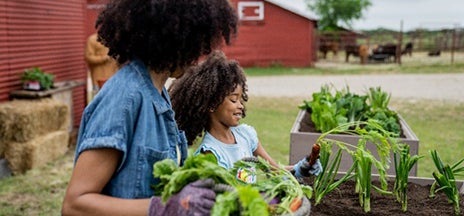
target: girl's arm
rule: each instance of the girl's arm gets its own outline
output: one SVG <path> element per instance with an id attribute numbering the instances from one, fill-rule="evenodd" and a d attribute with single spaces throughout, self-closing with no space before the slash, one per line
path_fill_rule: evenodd
<path id="1" fill-rule="evenodd" d="M 269 162 L 272 166 L 277 167 L 278 167 L 278 165 L 266 151 L 260 142 L 258 142 L 258 147 L 253 153 L 254 156 L 258 157 L 258 156 L 264 159 Z M 293 169 L 293 165 L 287 165 L 283 167 L 288 170 L 292 170 Z"/>
<path id="2" fill-rule="evenodd" d="M 255 157 L 259 157 L 258 156 L 264 159 L 269 162 L 272 166 L 277 167 L 278 167 L 278 165 L 271 157 L 266 151 L 260 142 L 258 140 L 258 145 L 257 149 L 253 152 L 253 154 Z"/>

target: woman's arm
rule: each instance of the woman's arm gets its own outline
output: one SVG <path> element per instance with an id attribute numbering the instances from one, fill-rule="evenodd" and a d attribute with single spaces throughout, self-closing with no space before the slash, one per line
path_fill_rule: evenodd
<path id="1" fill-rule="evenodd" d="M 97 149 L 87 150 L 81 153 L 76 162 L 64 199 L 62 210 L 62 215 L 147 215 L 150 199 L 124 199 L 116 198 L 100 194 L 105 185 L 106 185 L 117 168 L 122 154 L 119 150 L 106 148 L 104 149 Z"/>

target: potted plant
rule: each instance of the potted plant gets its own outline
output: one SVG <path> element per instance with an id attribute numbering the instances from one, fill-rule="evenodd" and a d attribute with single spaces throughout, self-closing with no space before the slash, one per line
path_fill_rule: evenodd
<path id="1" fill-rule="evenodd" d="M 53 74 L 45 73 L 41 68 L 37 67 L 33 67 L 33 68 L 24 69 L 26 70 L 21 74 L 20 75 L 23 86 L 23 89 L 28 90 L 47 90 L 52 88 L 54 83 L 54 76 Z"/>

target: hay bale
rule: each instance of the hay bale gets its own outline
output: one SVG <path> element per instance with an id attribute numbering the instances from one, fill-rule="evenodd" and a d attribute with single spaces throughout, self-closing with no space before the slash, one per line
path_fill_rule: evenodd
<path id="1" fill-rule="evenodd" d="M 65 103 L 56 100 L 45 98 L 47 99 L 25 100 L 23 99 L 0 103 L 0 154 L 1 156 L 2 143 L 13 142 L 26 142 L 36 137 L 52 132 L 62 130 L 66 130 L 70 121 L 69 113 L 69 109 Z"/>
<path id="2" fill-rule="evenodd" d="M 25 142 L 9 142 L 5 149 L 5 158 L 9 163 L 9 167 L 14 175 L 21 174 L 30 169 L 35 168 L 55 159 L 65 154 L 68 149 L 69 132 L 65 129 L 66 130 L 57 131 L 46 134 L 42 136 L 39 136 L 29 141 Z"/>

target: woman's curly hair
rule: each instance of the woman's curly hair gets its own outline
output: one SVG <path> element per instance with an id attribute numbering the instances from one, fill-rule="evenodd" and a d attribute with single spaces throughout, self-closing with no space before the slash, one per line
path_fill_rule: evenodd
<path id="1" fill-rule="evenodd" d="M 112 0 L 99 15 L 96 22 L 96 28 L 98 29 L 99 41 L 109 48 L 109 54 L 121 64 L 136 58 L 142 60 L 149 68 L 158 72 L 168 70 L 172 72 L 179 68 L 194 64 L 200 56 L 207 54 L 224 43 L 228 45 L 237 33 L 237 15 L 228 0 Z"/>
<path id="2" fill-rule="evenodd" d="M 241 100 L 243 104 L 248 100 L 246 78 L 243 70 L 237 61 L 233 60 L 227 60 L 223 53 L 219 51 L 215 51 L 210 54 L 204 62 L 196 66 L 191 67 L 181 78 L 173 81 L 169 88 L 169 93 L 171 97 L 173 110 L 175 111 L 177 123 L 180 129 L 185 131 L 189 145 L 192 145 L 196 138 L 202 135 L 203 132 L 209 129 L 209 111 L 217 108 L 229 94 L 233 92 L 239 84 L 243 92 Z M 245 117 L 245 107 L 241 116 Z"/>

